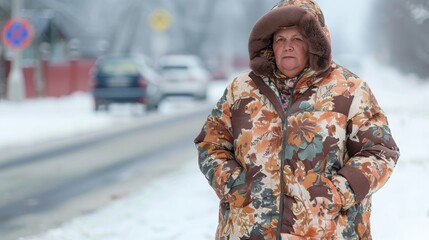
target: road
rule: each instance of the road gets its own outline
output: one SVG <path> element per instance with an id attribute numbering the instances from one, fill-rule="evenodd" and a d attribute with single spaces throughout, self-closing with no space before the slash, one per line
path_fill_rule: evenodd
<path id="1" fill-rule="evenodd" d="M 126 125 L 81 135 L 73 138 L 57 140 L 23 148 L 10 149 L 4 150 L 0 162 L 0 235 L 2 240 L 14 240 L 20 237 L 35 234 L 56 226 L 74 217 L 92 212 L 115 200 L 133 193 L 143 188 L 149 182 L 175 169 L 196 156 L 196 152 L 192 141 L 198 133 L 209 110 L 209 106 L 204 106 L 188 112 L 170 116 L 153 114 L 143 119 Z"/>

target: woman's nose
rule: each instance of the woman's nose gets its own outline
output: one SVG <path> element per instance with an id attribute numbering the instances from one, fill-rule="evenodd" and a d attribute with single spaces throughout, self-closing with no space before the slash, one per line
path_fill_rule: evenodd
<path id="1" fill-rule="evenodd" d="M 293 47 L 291 43 L 288 41 L 286 41 L 285 44 L 284 48 L 286 52 L 287 51 L 293 51 Z"/>

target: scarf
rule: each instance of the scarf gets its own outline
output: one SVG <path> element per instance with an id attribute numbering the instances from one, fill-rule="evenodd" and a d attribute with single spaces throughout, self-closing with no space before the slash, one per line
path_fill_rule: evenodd
<path id="1" fill-rule="evenodd" d="M 307 67 L 298 75 L 296 77 L 290 78 L 286 76 L 278 70 L 278 69 L 274 71 L 274 77 L 273 81 L 275 84 L 279 93 L 283 108 L 287 110 L 292 94 L 296 84 L 301 77 L 309 70 L 309 67 Z"/>

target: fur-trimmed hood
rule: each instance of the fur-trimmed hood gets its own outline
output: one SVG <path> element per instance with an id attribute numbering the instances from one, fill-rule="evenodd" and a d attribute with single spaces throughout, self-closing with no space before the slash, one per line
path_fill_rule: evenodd
<path id="1" fill-rule="evenodd" d="M 312 70 L 316 71 L 319 75 L 324 73 L 329 69 L 331 61 L 331 44 L 329 31 L 325 23 L 323 13 L 315 1 L 311 0 L 286 0 L 277 4 L 274 8 L 259 19 L 254 26 L 251 32 L 248 45 L 250 61 L 250 67 L 256 74 L 264 76 L 271 77 L 276 67 L 274 55 L 272 48 L 272 38 L 274 33 L 282 27 L 297 26 L 303 35 L 308 41 L 309 45 L 309 64 Z"/>

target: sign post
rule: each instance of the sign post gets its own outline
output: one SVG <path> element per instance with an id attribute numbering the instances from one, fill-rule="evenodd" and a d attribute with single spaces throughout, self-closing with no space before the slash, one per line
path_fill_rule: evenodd
<path id="1" fill-rule="evenodd" d="M 2 32 L 2 41 L 5 47 L 13 52 L 13 57 L 11 70 L 8 77 L 7 92 L 7 99 L 14 101 L 20 101 L 25 99 L 25 84 L 21 66 L 21 51 L 30 45 L 33 37 L 33 29 L 31 23 L 27 20 L 23 18 L 18 17 L 17 18 L 15 14 L 18 12 L 19 7 L 19 1 L 12 1 L 18 6 L 14 6 L 15 10 L 14 12 L 15 17 L 8 20 L 4 25 Z"/>
<path id="2" fill-rule="evenodd" d="M 33 35 L 33 29 L 31 23 L 27 20 L 23 18 L 15 17 L 8 20 L 4 25 L 2 32 L 2 39 L 5 47 L 13 51 L 20 51 L 28 47 L 31 43 Z"/>
<path id="3" fill-rule="evenodd" d="M 166 10 L 158 9 L 159 10 L 155 10 L 151 15 L 149 19 L 150 25 L 154 30 L 158 32 L 162 32 L 166 30 L 170 26 L 171 22 L 171 18 L 169 14 Z"/>
<path id="4" fill-rule="evenodd" d="M 170 15 L 167 11 L 162 9 L 154 10 L 149 17 L 149 24 L 156 33 L 152 35 L 152 48 L 154 56 L 155 62 L 158 62 L 159 57 L 163 55 L 168 47 L 168 39 L 166 35 L 165 36 L 165 31 L 170 27 L 172 19 Z"/>

